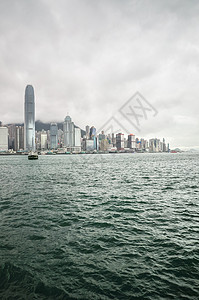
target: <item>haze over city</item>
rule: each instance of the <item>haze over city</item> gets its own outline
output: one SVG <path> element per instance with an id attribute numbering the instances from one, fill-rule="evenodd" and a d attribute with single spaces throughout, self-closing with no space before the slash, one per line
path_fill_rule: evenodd
<path id="1" fill-rule="evenodd" d="M 171 143 L 172 147 L 199 147 L 198 94 L 198 49 L 199 5 L 198 1 L 91 1 L 22 1 L 0 1 L 0 30 L 1 34 L 0 49 L 1 56 L 0 63 L 0 120 L 4 123 L 23 122 L 24 88 L 27 84 L 31 84 L 35 87 L 36 119 L 46 122 L 63 121 L 68 112 L 71 115 L 75 123 L 84 129 L 87 124 L 100 128 L 112 115 L 116 115 L 119 108 L 138 90 L 158 112 L 156 116 L 143 122 L 139 134 L 134 127 L 128 129 L 133 133 L 146 138 L 155 137 L 164 137 Z"/>

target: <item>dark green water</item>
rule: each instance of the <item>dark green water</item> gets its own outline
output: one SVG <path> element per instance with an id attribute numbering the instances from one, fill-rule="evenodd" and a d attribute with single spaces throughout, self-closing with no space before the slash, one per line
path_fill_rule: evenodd
<path id="1" fill-rule="evenodd" d="M 28 161 L 27 156 L 0 156 L 0 299 L 163 299 L 199 299 L 199 156 L 194 154 L 118 154 L 109 155 L 40 156 L 38 161 Z"/>

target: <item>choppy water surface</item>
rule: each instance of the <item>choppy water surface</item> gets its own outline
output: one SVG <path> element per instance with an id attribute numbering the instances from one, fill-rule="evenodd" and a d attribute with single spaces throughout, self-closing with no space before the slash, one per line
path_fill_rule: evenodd
<path id="1" fill-rule="evenodd" d="M 199 162 L 197 154 L 117 154 L 115 155 L 88 155 L 40 156 L 38 161 L 28 161 L 27 156 L 0 156 L 0 299 L 60 299 L 199 299 Z"/>

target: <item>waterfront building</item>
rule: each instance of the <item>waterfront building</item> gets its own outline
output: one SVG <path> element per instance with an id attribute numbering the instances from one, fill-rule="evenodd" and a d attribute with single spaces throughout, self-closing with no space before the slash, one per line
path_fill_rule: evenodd
<path id="1" fill-rule="evenodd" d="M 134 134 L 129 134 L 128 137 L 128 141 L 127 146 L 128 148 L 136 150 L 134 149 L 136 149 L 135 136 Z"/>
<path id="2" fill-rule="evenodd" d="M 117 150 L 124 150 L 124 134 L 120 133 L 119 133 L 117 134 L 116 135 L 116 146 Z"/>
<path id="3" fill-rule="evenodd" d="M 58 128 L 57 123 L 51 123 L 50 126 L 50 148 L 53 149 L 57 149 L 58 145 Z"/>
<path id="4" fill-rule="evenodd" d="M 16 126 L 16 136 L 15 147 L 16 149 L 15 148 L 16 151 L 24 149 L 24 127 L 22 126 Z"/>
<path id="5" fill-rule="evenodd" d="M 104 140 L 106 136 L 105 135 L 103 130 L 100 135 L 99 133 L 99 144 L 101 140 Z"/>
<path id="6" fill-rule="evenodd" d="M 16 126 L 15 124 L 11 124 L 9 125 L 8 126 L 8 148 L 11 149 L 16 150 Z"/>
<path id="7" fill-rule="evenodd" d="M 114 135 L 114 133 L 112 133 L 111 143 L 113 144 L 113 147 L 116 147 L 116 139 Z"/>
<path id="8" fill-rule="evenodd" d="M 75 138 L 74 136 L 75 144 L 74 146 L 76 147 L 80 147 L 80 151 L 81 149 L 81 129 L 77 127 L 74 132 L 75 132 Z"/>
<path id="9" fill-rule="evenodd" d="M 86 136 L 84 136 L 81 142 L 81 149 L 84 151 L 86 151 L 86 139 L 87 141 Z"/>
<path id="10" fill-rule="evenodd" d="M 111 142 L 108 138 L 104 133 L 104 131 L 100 131 L 102 132 L 98 135 L 98 139 L 99 149 L 101 151 L 107 151 L 109 147 L 109 145 Z"/>
<path id="11" fill-rule="evenodd" d="M 90 139 L 93 139 L 96 135 L 96 129 L 93 125 L 90 129 Z"/>
<path id="12" fill-rule="evenodd" d="M 93 125 L 90 129 L 90 140 L 93 140 L 94 145 L 94 149 L 97 150 L 97 146 L 98 148 L 97 144 L 96 129 Z"/>
<path id="13" fill-rule="evenodd" d="M 25 90 L 25 94 L 24 113 L 24 149 L 28 151 L 32 151 L 31 150 L 35 151 L 35 107 L 34 90 L 32 86 L 33 85 L 27 85 Z"/>
<path id="14" fill-rule="evenodd" d="M 8 128 L 6 127 L 0 127 L 0 151 L 7 151 L 8 149 Z"/>
<path id="15" fill-rule="evenodd" d="M 137 137 L 136 139 L 136 150 L 140 152 L 141 150 L 141 142 Z"/>
<path id="16" fill-rule="evenodd" d="M 94 140 L 89 139 L 88 141 L 86 138 L 85 143 L 85 150 L 88 151 L 94 151 L 95 149 Z"/>
<path id="17" fill-rule="evenodd" d="M 73 147 L 74 145 L 74 123 L 73 123 L 71 118 L 70 116 L 66 116 L 63 124 L 64 140 L 64 146 L 67 147 Z"/>
<path id="18" fill-rule="evenodd" d="M 161 146 L 160 139 L 154 138 L 152 139 L 150 139 L 149 142 L 149 151 L 152 152 L 161 152 Z"/>
<path id="19" fill-rule="evenodd" d="M 35 148 L 36 150 L 40 150 L 41 148 L 41 132 L 39 131 L 35 131 Z"/>
<path id="20" fill-rule="evenodd" d="M 103 139 L 99 142 L 100 148 L 100 150 L 103 151 L 107 151 L 110 147 L 107 139 Z"/>
<path id="21" fill-rule="evenodd" d="M 59 129 L 58 130 L 58 147 L 61 148 L 63 147 L 64 143 L 64 139 L 63 130 Z"/>
<path id="22" fill-rule="evenodd" d="M 8 148 L 13 150 L 16 151 L 24 149 L 24 127 L 22 126 L 16 126 L 15 124 L 11 124 L 7 126 L 8 128 Z"/>
<path id="23" fill-rule="evenodd" d="M 163 152 L 166 152 L 167 151 L 166 146 L 165 139 L 163 137 Z"/>
<path id="24" fill-rule="evenodd" d="M 90 128 L 87 124 L 86 129 L 86 139 L 89 139 L 90 135 Z"/>
<path id="25" fill-rule="evenodd" d="M 124 149 L 127 149 L 128 144 L 128 140 L 124 137 Z"/>
<path id="26" fill-rule="evenodd" d="M 41 141 L 40 148 L 42 150 L 46 150 L 47 148 L 47 144 L 48 146 L 47 141 L 47 135 L 46 130 L 45 132 L 43 128 L 40 134 L 40 143 Z"/>

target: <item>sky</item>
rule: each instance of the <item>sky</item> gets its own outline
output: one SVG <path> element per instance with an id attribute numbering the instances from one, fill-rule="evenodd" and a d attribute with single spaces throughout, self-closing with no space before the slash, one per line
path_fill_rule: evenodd
<path id="1" fill-rule="evenodd" d="M 77 125 L 84 129 L 86 125 L 94 126 L 98 129 L 102 129 L 110 124 L 115 132 L 120 126 L 138 137 L 150 138 L 155 137 L 164 138 L 173 147 L 199 147 L 199 0 L 193 0 L 72 0 L 0 0 L 0 119 L 4 124 L 22 122 L 24 118 L 24 98 L 25 88 L 27 84 L 33 85 L 35 93 L 36 119 L 45 122 L 62 122 L 68 113 Z M 121 111 L 122 106 L 126 107 L 126 117 Z M 139 108 L 141 101 L 145 106 L 145 110 Z M 133 116 L 132 109 L 137 116 Z"/>

